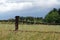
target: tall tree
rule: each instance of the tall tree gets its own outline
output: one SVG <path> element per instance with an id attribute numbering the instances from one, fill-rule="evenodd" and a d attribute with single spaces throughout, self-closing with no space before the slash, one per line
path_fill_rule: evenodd
<path id="1" fill-rule="evenodd" d="M 54 9 L 47 14 L 45 18 L 46 22 L 51 23 L 58 23 L 58 19 L 59 15 L 57 9 L 54 8 Z"/>
<path id="2" fill-rule="evenodd" d="M 58 14 L 59 14 L 57 22 L 60 23 L 60 7 L 58 10 Z"/>

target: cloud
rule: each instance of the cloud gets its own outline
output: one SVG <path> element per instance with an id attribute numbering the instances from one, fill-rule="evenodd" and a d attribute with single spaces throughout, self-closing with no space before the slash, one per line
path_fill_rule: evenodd
<path id="1" fill-rule="evenodd" d="M 4 11 L 15 10 L 20 10 L 28 8 L 26 7 L 31 7 L 33 5 L 30 3 L 24 2 L 26 3 L 6 3 L 2 5 L 0 5 L 0 11 Z"/>
<path id="2" fill-rule="evenodd" d="M 60 1 L 56 0 L 37 0 L 35 3 L 35 5 L 45 8 L 52 7 L 56 5 L 60 5 Z"/>
<path id="3" fill-rule="evenodd" d="M 28 8 L 26 7 L 31 7 L 32 5 L 32 3 L 28 2 L 24 2 L 18 3 L 12 2 L 14 3 L 9 2 L 6 0 L 0 0 L 0 12 L 4 12 L 14 10 L 22 10 Z"/>
<path id="4" fill-rule="evenodd" d="M 56 0 L 0 0 L 0 12 L 5 12 L 13 10 L 22 10 L 34 7 L 34 6 L 38 6 L 43 8 L 47 8 L 52 7 L 56 5 L 60 5 L 60 1 Z"/>

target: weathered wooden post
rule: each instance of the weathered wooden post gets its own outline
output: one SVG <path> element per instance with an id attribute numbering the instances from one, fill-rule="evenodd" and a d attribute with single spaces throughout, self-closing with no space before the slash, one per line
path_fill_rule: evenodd
<path id="1" fill-rule="evenodd" d="M 15 31 L 19 30 L 18 29 L 18 28 L 19 16 L 15 16 Z"/>

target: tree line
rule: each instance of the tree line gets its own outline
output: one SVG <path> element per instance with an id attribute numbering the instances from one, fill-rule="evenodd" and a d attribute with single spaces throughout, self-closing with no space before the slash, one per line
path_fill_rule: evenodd
<path id="1" fill-rule="evenodd" d="M 30 16 L 24 17 L 23 16 L 21 17 L 20 15 L 19 19 L 19 23 L 22 24 L 60 24 L 60 8 L 58 9 L 55 8 L 49 12 L 45 17 L 46 18 L 38 17 L 34 17 Z M 10 24 L 10 22 L 14 23 L 15 21 L 15 19 L 11 18 L 12 19 L 4 20 L 0 20 L 0 22 L 9 22 Z"/>
<path id="2" fill-rule="evenodd" d="M 25 17 L 21 16 L 23 17 L 19 17 L 19 23 L 22 24 L 38 24 L 43 22 L 43 18 L 41 17 L 30 17 L 32 16 Z M 15 21 L 15 19 L 11 18 L 7 20 L 0 20 L 0 22 L 8 22 L 11 23 L 9 22 L 14 23 Z"/>

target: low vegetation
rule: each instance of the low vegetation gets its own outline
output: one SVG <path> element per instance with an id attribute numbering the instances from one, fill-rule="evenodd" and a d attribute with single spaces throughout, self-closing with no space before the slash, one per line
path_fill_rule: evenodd
<path id="1" fill-rule="evenodd" d="M 60 40 L 60 25 L 29 25 L 23 24 L 25 25 L 19 24 L 19 30 L 18 31 L 14 31 L 15 29 L 15 28 L 14 24 L 1 24 L 0 22 L 0 40 Z"/>

